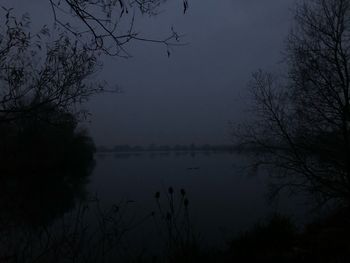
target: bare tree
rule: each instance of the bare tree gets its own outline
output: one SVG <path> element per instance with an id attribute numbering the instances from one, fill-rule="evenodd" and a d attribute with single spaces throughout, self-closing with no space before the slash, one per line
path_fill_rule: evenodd
<path id="1" fill-rule="evenodd" d="M 261 71 L 254 73 L 250 85 L 255 104 L 254 113 L 254 121 L 250 124 L 246 124 L 245 128 L 238 134 L 245 145 L 249 145 L 258 151 L 256 165 L 266 165 L 272 168 L 273 174 L 282 180 L 277 190 L 288 187 L 293 190 L 305 190 L 320 197 L 323 202 L 334 199 L 350 204 L 350 105 L 350 0 L 310 0 L 301 2 L 296 6 L 295 17 L 295 24 L 287 40 L 286 59 L 288 70 L 287 76 L 281 77 Z"/>
<path id="2" fill-rule="evenodd" d="M 95 53 L 79 45 L 77 41 L 71 40 L 67 35 L 61 34 L 55 41 L 50 41 L 49 31 L 44 27 L 38 34 L 31 34 L 29 28 L 29 18 L 25 16 L 20 20 L 12 16 L 10 11 L 6 11 L 5 15 L 6 19 L 3 26 L 1 26 L 0 51 L 0 122 L 10 122 L 19 118 L 24 118 L 42 111 L 47 111 L 50 109 L 57 111 L 77 113 L 77 105 L 87 100 L 91 95 L 105 90 L 105 88 L 97 83 L 93 83 L 90 77 L 98 70 L 98 65 Z"/>
<path id="3" fill-rule="evenodd" d="M 135 29 L 135 20 L 138 14 L 153 16 L 157 14 L 161 4 L 168 0 L 49 0 L 56 25 L 60 26 L 83 42 L 88 49 L 102 51 L 109 55 L 128 57 L 130 56 L 125 46 L 131 41 L 145 41 L 160 44 L 165 46 L 169 55 L 172 46 L 181 45 L 180 40 L 180 36 L 171 26 L 171 33 L 163 39 L 154 39 L 143 36 Z M 185 13 L 188 8 L 188 0 L 178 0 L 183 2 L 183 9 Z"/>
<path id="4" fill-rule="evenodd" d="M 119 0 L 48 0 L 51 7 L 55 23 L 58 28 L 59 37 L 54 41 L 48 40 L 50 33 L 48 27 L 44 26 L 38 34 L 31 34 L 29 27 L 30 22 L 29 15 L 24 15 L 20 21 L 12 15 L 12 11 L 3 7 L 5 11 L 2 22 L 0 44 L 0 117 L 2 121 L 7 121 L 32 112 L 49 103 L 61 109 L 72 110 L 72 106 L 89 98 L 92 94 L 106 90 L 101 85 L 89 84 L 87 79 L 99 68 L 97 58 L 101 52 L 109 55 L 126 57 L 130 56 L 125 47 L 131 40 L 152 42 L 164 45 L 169 57 L 172 46 L 181 45 L 179 36 L 172 27 L 171 34 L 163 39 L 152 39 L 139 35 L 134 28 L 136 13 L 146 14 L 151 16 L 157 14 L 158 8 L 165 0 L 143 0 L 139 1 Z M 188 9 L 188 0 L 183 0 L 184 12 Z"/>
<path id="5" fill-rule="evenodd" d="M 70 111 L 79 103 L 89 98 L 93 94 L 107 89 L 99 85 L 89 83 L 89 78 L 99 66 L 97 59 L 101 51 L 109 55 L 126 57 L 130 56 L 125 47 L 131 40 L 152 42 L 164 45 L 169 56 L 172 46 L 181 45 L 179 36 L 172 27 L 171 34 L 163 39 L 151 39 L 139 35 L 134 28 L 135 19 L 137 11 L 151 16 L 156 14 L 160 5 L 166 0 L 70 0 L 48 0 L 51 7 L 55 23 L 58 29 L 59 38 L 53 41 L 49 40 L 50 31 L 45 25 L 40 32 L 32 35 L 29 29 L 30 20 L 27 14 L 19 20 L 12 16 L 11 9 L 2 8 L 6 11 L 2 19 L 3 24 L 0 28 L 0 81 L 1 85 L 0 92 L 0 121 L 10 121 L 26 114 L 31 114 L 39 109 L 48 110 L 48 104 L 59 110 L 65 109 Z M 188 0 L 183 0 L 184 12 L 188 9 Z"/>

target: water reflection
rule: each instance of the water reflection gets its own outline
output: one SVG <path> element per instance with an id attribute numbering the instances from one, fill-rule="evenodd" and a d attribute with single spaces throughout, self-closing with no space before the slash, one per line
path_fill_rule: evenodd
<path id="1" fill-rule="evenodd" d="M 73 209 L 75 205 L 75 201 L 84 197 L 86 193 L 85 187 L 94 164 L 93 156 L 95 149 L 92 141 L 83 130 L 78 130 L 76 121 L 70 114 L 57 113 L 50 115 L 50 121 L 44 120 L 38 116 L 0 125 L 0 131 L 2 138 L 0 145 L 0 155 L 2 171 L 0 177 L 0 216 L 2 227 L 9 221 L 14 225 L 23 225 L 32 226 L 47 225 L 53 222 L 56 218 Z"/>
<path id="2" fill-rule="evenodd" d="M 257 176 L 247 176 L 247 169 L 249 162 L 249 156 L 241 155 L 229 152 L 196 151 L 191 156 L 190 151 L 177 151 L 169 152 L 167 156 L 160 155 L 156 152 L 143 152 L 136 156 L 132 153 L 104 154 L 101 158 L 97 156 L 97 162 L 89 186 L 90 191 L 98 194 L 101 201 L 107 206 L 121 200 L 134 200 L 135 213 L 138 218 L 154 209 L 153 193 L 157 191 L 166 191 L 168 186 L 172 186 L 176 189 L 186 188 L 191 202 L 191 214 L 197 230 L 203 237 L 203 242 L 220 246 L 227 236 L 232 236 L 248 228 L 261 218 L 276 212 L 293 216 L 299 222 L 304 220 L 304 209 L 297 208 L 299 200 L 285 196 L 270 205 L 267 198 L 268 184 L 268 175 L 262 173 Z"/>
<path id="3" fill-rule="evenodd" d="M 193 158 L 202 156 L 221 155 L 232 155 L 235 153 L 231 151 L 213 151 L 200 150 L 196 151 L 152 151 L 130 152 L 114 152 L 112 153 L 115 159 L 128 159 L 138 157 L 142 157 L 143 159 L 146 155 L 149 159 L 161 158 L 166 157 L 166 158 L 171 157 L 171 158 L 176 157 L 189 156 Z M 101 159 L 103 159 L 111 155 L 111 153 L 109 152 L 98 152 L 97 156 Z"/>
<path id="4" fill-rule="evenodd" d="M 192 229 L 187 227 L 185 236 L 172 234 L 185 222 L 189 227 L 189 212 L 195 229 L 212 243 L 224 241 L 220 228 L 226 227 L 225 234 L 246 228 L 258 218 L 275 209 L 267 207 L 261 198 L 266 188 L 262 177 L 246 178 L 232 164 L 242 164 L 246 160 L 241 156 L 233 155 L 229 152 L 199 151 L 162 151 L 101 154 L 93 176 L 89 176 L 94 166 L 94 145 L 84 131 L 78 129 L 74 118 L 68 114 L 58 113 L 50 116 L 49 121 L 45 117 L 21 120 L 14 123 L 0 124 L 0 156 L 2 172 L 0 176 L 0 261 L 21 262 L 17 255 L 25 259 L 43 258 L 42 262 L 50 262 L 58 258 L 66 259 L 73 258 L 78 262 L 96 255 L 96 260 L 105 257 L 107 248 L 114 253 L 119 253 L 118 248 L 125 250 L 125 239 L 132 240 L 132 245 L 128 245 L 130 251 L 146 248 L 153 245 L 156 252 L 160 243 L 153 242 L 158 234 L 154 228 L 154 211 L 160 211 L 158 230 L 170 231 L 167 239 L 172 240 L 169 247 L 189 241 L 188 234 Z M 86 203 L 77 206 L 77 201 L 85 199 L 88 190 L 99 195 L 102 204 L 97 206 L 97 210 L 84 214 Z M 173 186 L 166 195 L 155 203 L 153 192 L 164 191 L 165 186 Z M 186 207 L 184 217 L 177 217 L 176 208 L 179 204 Z M 183 190 L 176 197 L 174 189 L 186 189 L 186 198 Z M 188 197 L 191 201 L 189 211 L 187 211 Z M 106 207 L 110 207 L 107 213 L 102 210 Z M 93 217 L 97 212 L 97 221 Z M 182 218 L 187 220 L 175 221 Z"/>
<path id="5" fill-rule="evenodd" d="M 82 199 L 85 195 L 85 185 L 87 181 L 85 177 L 77 178 L 73 178 L 68 175 L 63 177 L 58 174 L 51 174 L 39 174 L 34 176 L 29 174 L 8 180 L 1 187 L 1 214 L 2 220 L 11 220 L 12 223 L 36 226 L 41 225 L 48 225 L 60 216 L 74 208 L 76 199 Z"/>

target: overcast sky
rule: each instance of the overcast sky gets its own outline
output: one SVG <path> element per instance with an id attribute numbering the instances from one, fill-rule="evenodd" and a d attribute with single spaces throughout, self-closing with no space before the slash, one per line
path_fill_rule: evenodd
<path id="1" fill-rule="evenodd" d="M 87 106 L 92 114 L 89 130 L 97 145 L 120 144 L 166 144 L 209 143 L 214 144 L 230 142 L 228 121 L 237 122 L 245 118 L 249 99 L 247 95 L 247 84 L 252 72 L 260 68 L 274 71 L 280 69 L 284 40 L 290 27 L 294 0 L 190 0 L 190 9 L 183 15 L 181 0 L 171 0 L 162 6 L 163 12 L 156 17 L 137 20 L 138 30 L 151 37 L 165 37 L 172 25 L 179 32 L 186 35 L 183 41 L 190 43 L 183 47 L 175 48 L 169 59 L 163 46 L 135 42 L 128 48 L 133 57 L 129 59 L 113 58 L 103 58 L 104 67 L 98 78 L 117 84 L 124 90 L 123 94 L 106 94 L 92 98 Z M 47 23 L 52 19 L 47 0 L 0 0 L 1 5 L 16 8 L 17 12 L 29 12 L 35 24 Z"/>

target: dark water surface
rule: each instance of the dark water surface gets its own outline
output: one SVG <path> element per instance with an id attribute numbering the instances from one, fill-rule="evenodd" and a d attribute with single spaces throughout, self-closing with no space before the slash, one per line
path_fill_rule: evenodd
<path id="1" fill-rule="evenodd" d="M 0 258 L 18 259 L 18 255 L 24 259 L 32 259 L 41 258 L 46 263 L 58 258 L 63 262 L 68 259 L 84 262 L 88 259 L 92 262 L 120 259 L 126 262 L 132 258 L 136 263 L 139 256 L 162 255 L 171 249 L 176 248 L 173 244 L 182 244 L 195 237 L 195 244 L 202 248 L 211 247 L 225 249 L 226 242 L 244 231 L 252 228 L 254 224 L 276 213 L 290 216 L 295 223 L 300 225 L 312 215 L 305 204 L 306 198 L 283 196 L 271 203 L 267 200 L 269 182 L 267 174 L 261 171 L 253 175 L 247 168 L 250 162 L 249 156 L 226 152 L 164 152 L 146 152 L 138 154 L 115 153 L 95 155 L 95 165 L 82 166 L 83 173 L 73 165 L 59 172 L 44 170 L 40 173 L 35 172 L 30 176 L 8 177 L 3 186 L 0 216 Z"/>
<path id="2" fill-rule="evenodd" d="M 266 174 L 251 175 L 248 168 L 249 160 L 247 156 L 231 153 L 200 153 L 159 153 L 125 154 L 121 153 L 97 154 L 96 159 L 96 166 L 91 176 L 88 188 L 90 193 L 95 193 L 103 204 L 107 206 L 123 201 L 128 203 L 136 218 L 141 217 L 152 211 L 157 210 L 156 201 L 154 195 L 157 191 L 161 192 L 160 198 L 164 198 L 170 186 L 174 188 L 175 194 L 184 188 L 188 194 L 190 216 L 196 232 L 200 235 L 202 241 L 210 245 L 219 244 L 238 233 L 250 228 L 257 222 L 275 213 L 280 213 L 290 216 L 297 223 L 303 222 L 307 216 L 305 202 L 302 198 L 283 196 L 271 203 L 267 199 L 268 189 L 268 182 Z"/>

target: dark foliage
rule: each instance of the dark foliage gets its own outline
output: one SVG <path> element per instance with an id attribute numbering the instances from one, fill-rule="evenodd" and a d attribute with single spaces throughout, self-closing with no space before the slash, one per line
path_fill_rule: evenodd
<path id="1" fill-rule="evenodd" d="M 230 248 L 233 258 L 239 261 L 245 260 L 251 262 L 289 262 L 287 255 L 292 252 L 292 250 L 296 243 L 297 233 L 296 228 L 289 218 L 279 215 L 275 215 L 265 223 L 259 223 L 252 229 L 243 234 L 237 238 L 229 242 Z"/>
<path id="2" fill-rule="evenodd" d="M 44 221 L 55 218 L 56 214 L 61 214 L 73 207 L 75 197 L 82 194 L 83 187 L 94 164 L 93 156 L 95 148 L 91 139 L 84 130 L 78 131 L 75 117 L 68 113 L 51 110 L 44 111 L 36 115 L 13 122 L 0 125 L 1 140 L 0 145 L 0 157 L 2 166 L 1 181 L 1 195 L 2 211 L 17 214 L 16 218 L 24 222 L 38 221 Z M 48 123 L 47 118 L 51 119 Z"/>

